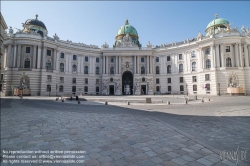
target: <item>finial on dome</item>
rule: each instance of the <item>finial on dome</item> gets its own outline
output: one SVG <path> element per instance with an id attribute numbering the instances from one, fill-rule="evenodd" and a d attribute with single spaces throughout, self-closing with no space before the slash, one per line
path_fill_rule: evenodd
<path id="1" fill-rule="evenodd" d="M 215 14 L 215 18 L 218 19 L 218 14 Z"/>
<path id="2" fill-rule="evenodd" d="M 129 25 L 128 19 L 127 18 L 125 25 Z"/>
<path id="3" fill-rule="evenodd" d="M 38 15 L 37 13 L 36 16 L 36 20 L 38 16 Z"/>

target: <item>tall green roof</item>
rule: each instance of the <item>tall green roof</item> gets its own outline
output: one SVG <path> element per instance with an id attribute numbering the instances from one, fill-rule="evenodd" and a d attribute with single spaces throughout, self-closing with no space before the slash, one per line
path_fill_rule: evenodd
<path id="1" fill-rule="evenodd" d="M 217 18 L 213 20 L 208 24 L 206 29 L 208 29 L 210 27 L 217 25 L 225 24 L 229 24 L 229 23 L 226 19 L 222 18 Z"/>
<path id="2" fill-rule="evenodd" d="M 126 35 L 126 34 L 138 36 L 137 30 L 131 25 L 130 26 L 127 19 L 125 25 L 121 26 L 118 31 L 117 34 L 117 36 L 122 35 Z"/>

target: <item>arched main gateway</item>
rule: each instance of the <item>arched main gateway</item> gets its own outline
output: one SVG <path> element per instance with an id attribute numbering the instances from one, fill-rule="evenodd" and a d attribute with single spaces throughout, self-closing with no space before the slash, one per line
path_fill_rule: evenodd
<path id="1" fill-rule="evenodd" d="M 132 95 L 133 93 L 133 74 L 129 71 L 125 71 L 122 76 L 122 94 L 125 95 Z"/>

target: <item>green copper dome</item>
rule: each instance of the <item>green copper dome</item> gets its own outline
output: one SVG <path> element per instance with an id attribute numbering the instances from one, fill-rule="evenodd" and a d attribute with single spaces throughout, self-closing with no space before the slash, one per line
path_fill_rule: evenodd
<path id="1" fill-rule="evenodd" d="M 130 25 L 129 24 L 127 19 L 125 25 L 121 26 L 118 31 L 117 34 L 117 36 L 124 35 L 128 34 L 134 36 L 138 36 L 137 30 L 132 26 Z"/>
<path id="2" fill-rule="evenodd" d="M 216 19 L 213 20 L 208 24 L 206 29 L 208 29 L 210 27 L 214 26 L 227 24 L 227 25 L 231 24 L 225 19 L 221 18 L 217 18 L 218 15 L 216 15 Z"/>

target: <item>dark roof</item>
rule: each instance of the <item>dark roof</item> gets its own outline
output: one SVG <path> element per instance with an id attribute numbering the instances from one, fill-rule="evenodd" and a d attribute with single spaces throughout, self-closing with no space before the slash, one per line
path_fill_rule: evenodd
<path id="1" fill-rule="evenodd" d="M 42 21 L 40 21 L 37 19 L 30 19 L 26 21 L 25 24 L 30 25 L 34 25 L 39 26 L 47 30 L 46 26 L 45 25 Z"/>

